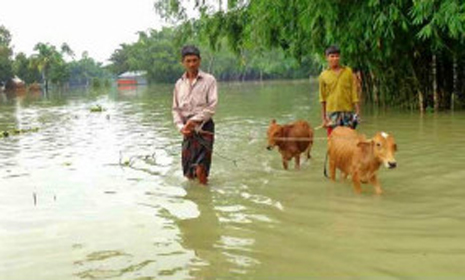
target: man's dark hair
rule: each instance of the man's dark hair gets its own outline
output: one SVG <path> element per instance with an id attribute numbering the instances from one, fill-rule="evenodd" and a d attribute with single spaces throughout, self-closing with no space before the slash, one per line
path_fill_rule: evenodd
<path id="1" fill-rule="evenodd" d="M 333 45 L 329 47 L 325 50 L 325 55 L 327 56 L 331 54 L 340 54 L 340 49 L 335 45 Z"/>
<path id="2" fill-rule="evenodd" d="M 188 46 L 184 46 L 181 51 L 182 59 L 183 59 L 188 55 L 195 55 L 199 58 L 201 58 L 200 56 L 200 52 L 198 48 L 194 46 L 190 45 L 186 45 Z"/>

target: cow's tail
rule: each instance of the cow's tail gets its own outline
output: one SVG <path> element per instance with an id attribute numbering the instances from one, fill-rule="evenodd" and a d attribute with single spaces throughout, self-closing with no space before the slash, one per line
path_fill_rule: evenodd
<path id="1" fill-rule="evenodd" d="M 324 171 L 324 175 L 326 178 L 330 178 L 329 177 L 327 173 L 327 165 L 329 153 L 327 151 L 324 164 L 324 169 L 323 173 Z"/>
<path id="2" fill-rule="evenodd" d="M 313 131 L 310 127 L 309 129 L 309 133 L 310 139 L 309 144 L 306 149 L 305 152 L 307 158 L 307 162 L 310 158 L 311 160 L 311 151 L 313 144 Z"/>

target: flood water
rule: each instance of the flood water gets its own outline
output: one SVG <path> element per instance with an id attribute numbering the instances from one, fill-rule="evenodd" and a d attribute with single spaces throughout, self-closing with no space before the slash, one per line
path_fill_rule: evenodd
<path id="1" fill-rule="evenodd" d="M 266 151 L 266 128 L 273 117 L 281 124 L 302 118 L 317 126 L 321 123 L 316 84 L 309 81 L 290 82 L 240 83 L 220 84 L 220 103 L 215 119 L 216 135 L 210 183 L 207 188 L 183 179 L 180 162 L 181 137 L 173 126 L 170 109 L 172 85 L 124 90 L 117 89 L 94 91 L 77 90 L 65 93 L 31 94 L 10 99 L 0 95 L 0 131 L 33 128 L 40 129 L 0 139 L 0 279 L 11 280 L 40 279 L 384 279 L 462 279 L 465 275 L 465 112 L 420 115 L 416 112 L 401 112 L 388 108 L 380 110 L 364 109 L 360 131 L 371 137 L 377 130 L 394 134 L 399 149 L 396 155 L 398 166 L 395 170 L 380 169 L 379 175 L 385 194 L 376 196 L 372 186 L 364 185 L 362 194 L 355 194 L 349 181 L 332 183 L 324 177 L 325 132 L 318 129 L 311 160 L 304 162 L 300 171 L 283 171 L 278 151 Z M 100 105 L 105 111 L 90 112 L 95 105 Z"/>

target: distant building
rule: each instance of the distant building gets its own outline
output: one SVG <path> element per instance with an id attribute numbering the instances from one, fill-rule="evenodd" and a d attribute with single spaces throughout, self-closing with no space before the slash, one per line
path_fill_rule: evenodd
<path id="1" fill-rule="evenodd" d="M 131 72 L 126 72 L 119 75 L 117 81 L 118 86 L 143 85 L 147 85 L 147 81 L 146 77 L 147 73 L 146 71 L 129 71 Z"/>
<path id="2" fill-rule="evenodd" d="M 25 82 L 18 77 L 16 76 L 14 76 L 14 77 L 8 80 L 4 86 L 4 90 L 13 92 L 14 91 L 22 91 L 26 89 L 26 87 Z"/>

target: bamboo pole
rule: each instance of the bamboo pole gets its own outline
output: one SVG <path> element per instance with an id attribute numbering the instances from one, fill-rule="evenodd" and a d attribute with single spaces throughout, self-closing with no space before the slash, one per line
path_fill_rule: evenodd
<path id="1" fill-rule="evenodd" d="M 439 109 L 439 97 L 437 79 L 437 59 L 435 54 L 433 54 L 432 59 L 432 63 L 431 67 L 432 73 L 432 86 L 433 90 L 434 110 L 436 113 Z"/>
<path id="2" fill-rule="evenodd" d="M 458 67 L 457 56 L 458 55 L 454 54 L 453 59 L 453 90 L 451 95 L 450 108 L 453 112 L 455 105 L 455 99 L 458 89 Z"/>

